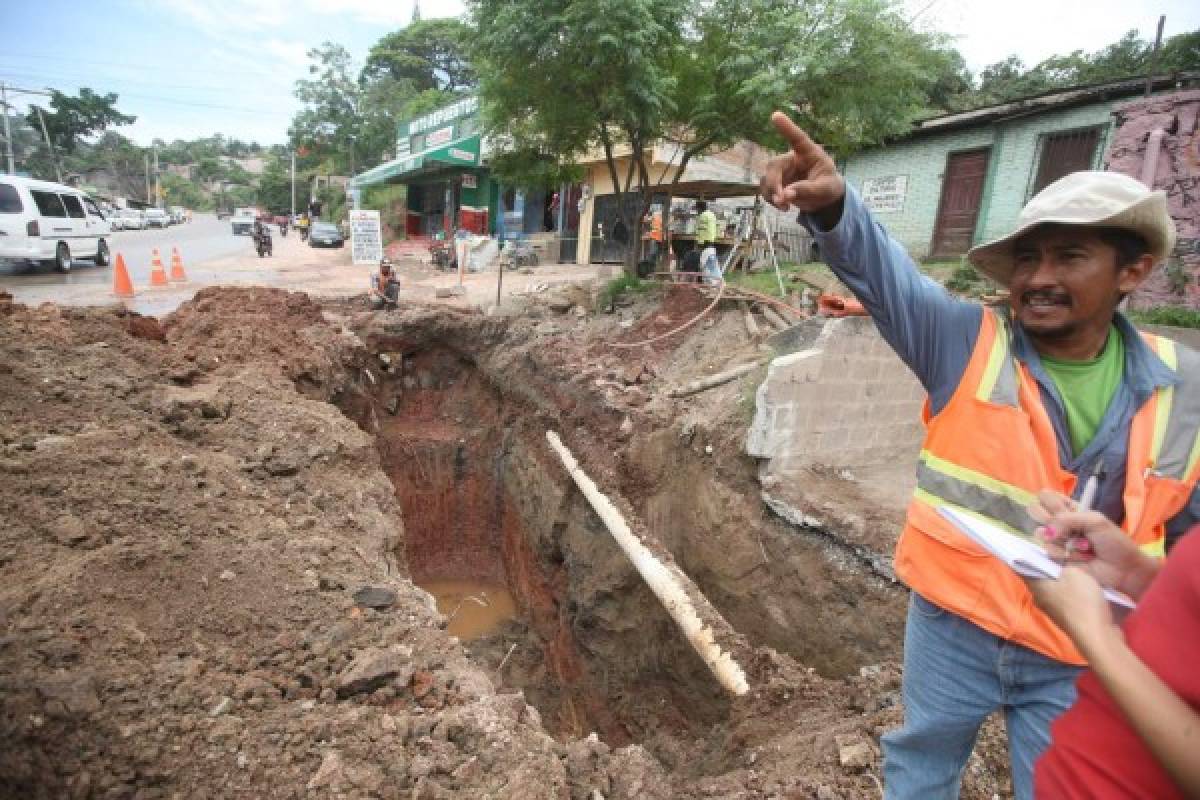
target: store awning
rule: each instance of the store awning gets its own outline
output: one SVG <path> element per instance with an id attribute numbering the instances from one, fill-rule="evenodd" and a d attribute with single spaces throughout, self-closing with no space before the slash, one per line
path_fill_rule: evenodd
<path id="1" fill-rule="evenodd" d="M 350 187 L 359 188 L 373 184 L 400 179 L 409 179 L 415 176 L 455 166 L 467 167 L 480 165 L 480 136 L 475 135 L 450 142 L 417 154 L 408 155 L 385 163 L 352 178 Z"/>

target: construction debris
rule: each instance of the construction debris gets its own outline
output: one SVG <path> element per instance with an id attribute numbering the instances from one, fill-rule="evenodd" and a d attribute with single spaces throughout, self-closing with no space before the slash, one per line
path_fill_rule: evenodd
<path id="1" fill-rule="evenodd" d="M 673 389 L 669 393 L 670 397 L 678 398 L 696 394 L 729 382 L 754 371 L 762 366 L 763 362 L 757 361 L 740 365 L 731 369 L 697 380 L 680 387 Z"/>

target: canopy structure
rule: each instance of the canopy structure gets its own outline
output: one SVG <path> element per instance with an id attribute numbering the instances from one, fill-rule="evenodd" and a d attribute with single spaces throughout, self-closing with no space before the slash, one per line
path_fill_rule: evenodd
<path id="1" fill-rule="evenodd" d="M 480 162 L 480 136 L 474 135 L 455 140 L 420 153 L 409 155 L 387 162 L 354 177 L 351 181 L 351 187 L 358 188 L 386 181 L 411 178 L 443 169 L 447 167 L 467 167 L 478 166 Z"/>
<path id="2" fill-rule="evenodd" d="M 759 193 L 759 183 L 739 181 L 698 179 L 682 181 L 672 184 L 664 183 L 658 191 L 676 197 L 699 199 L 709 199 L 743 197 L 753 197 Z"/>

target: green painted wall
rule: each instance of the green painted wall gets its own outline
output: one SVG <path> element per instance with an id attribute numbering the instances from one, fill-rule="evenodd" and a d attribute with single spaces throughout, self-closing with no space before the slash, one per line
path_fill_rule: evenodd
<path id="1" fill-rule="evenodd" d="M 975 234 L 976 243 L 1001 236 L 1012 229 L 1021 208 L 1028 199 L 1036 172 L 1043 134 L 1094 126 L 1105 126 L 1097 147 L 1095 168 L 1102 168 L 1100 160 L 1106 150 L 1112 127 L 1111 111 L 1117 102 L 1106 101 L 1077 108 L 1044 112 L 1019 119 L 902 142 L 852 155 L 846 161 L 844 172 L 849 183 L 861 192 L 865 179 L 906 174 L 908 181 L 903 207 L 896 212 L 876 212 L 875 217 L 918 259 L 929 255 L 947 157 L 951 153 L 983 147 L 991 147 L 991 157 Z"/>

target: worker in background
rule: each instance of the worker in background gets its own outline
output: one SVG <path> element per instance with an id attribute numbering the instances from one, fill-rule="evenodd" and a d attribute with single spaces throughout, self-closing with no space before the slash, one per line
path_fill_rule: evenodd
<path id="1" fill-rule="evenodd" d="M 396 308 L 398 301 L 399 283 L 389 259 L 385 258 L 380 261 L 379 271 L 371 276 L 371 280 L 368 298 L 369 303 L 372 309 L 387 309 Z"/>
<path id="2" fill-rule="evenodd" d="M 1079 499 L 1088 479 L 1095 476 L 1095 507 L 1146 553 L 1159 556 L 1200 517 L 1197 485 L 1200 418 L 1200 355 L 1165 338 L 1141 335 L 1116 308 L 1174 248 L 1175 232 L 1163 192 L 1152 192 L 1127 175 L 1080 171 L 1051 184 L 1029 200 L 1011 234 L 971 249 L 969 261 L 1010 291 L 1009 308 L 994 309 L 957 299 L 918 270 L 903 246 L 891 238 L 837 171 L 833 160 L 782 112 L 771 118 L 792 149 L 769 164 L 762 185 L 763 197 L 780 209 L 798 208 L 827 263 L 867 309 L 882 335 L 920 380 L 928 395 L 924 417 L 927 431 L 917 466 L 917 487 L 895 553 L 896 574 L 912 589 L 905 637 L 902 727 L 882 737 L 886 798 L 958 798 L 961 775 L 984 718 L 1004 709 L 1016 798 L 1033 797 L 1033 765 L 1049 741 L 1049 724 L 1075 701 L 1074 682 L 1085 659 L 1067 635 L 1035 606 L 1025 584 L 1000 561 L 989 557 L 938 513 L 939 506 L 956 506 L 1010 530 L 1031 536 L 1038 525 L 1026 508 L 1037 492 L 1050 487 Z"/>
<path id="3" fill-rule="evenodd" d="M 1035 602 L 1068 634 L 1090 665 L 1078 683 L 1078 701 L 1051 727 L 1051 744 L 1035 768 L 1036 797 L 1058 800 L 1089 800 L 1093 798 L 1153 798 L 1167 800 L 1200 797 L 1200 656 L 1200 527 L 1188 533 L 1165 561 L 1143 553 L 1108 518 L 1098 512 L 1077 510 L 1070 500 L 1054 492 L 1042 492 L 1034 512 L 1046 525 L 1038 531 L 1051 556 L 1067 564 L 1058 580 L 1028 580 Z M 1137 608 L 1118 626 L 1101 587 L 1119 590 L 1137 601 Z"/>
<path id="4" fill-rule="evenodd" d="M 695 209 L 698 213 L 696 224 L 696 247 L 700 252 L 700 267 L 706 283 L 715 284 L 721 282 L 722 276 L 715 246 L 717 235 L 717 223 L 715 215 L 708 207 L 706 201 L 697 201 Z"/>
<path id="5" fill-rule="evenodd" d="M 300 233 L 301 239 L 302 241 L 306 241 L 309 232 L 310 222 L 307 212 L 306 212 L 299 215 L 299 217 L 296 222 L 295 226 Z"/>

